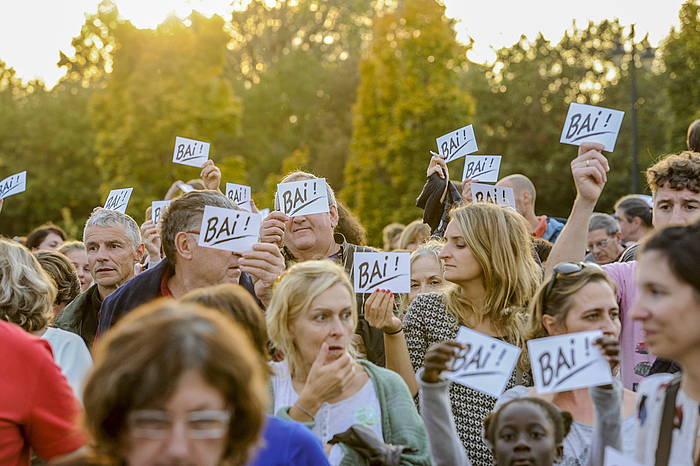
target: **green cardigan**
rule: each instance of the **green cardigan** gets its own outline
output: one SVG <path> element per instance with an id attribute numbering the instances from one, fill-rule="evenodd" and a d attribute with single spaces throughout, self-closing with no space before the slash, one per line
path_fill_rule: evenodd
<path id="1" fill-rule="evenodd" d="M 384 442 L 388 444 L 409 446 L 414 449 L 414 453 L 406 452 L 402 454 L 401 465 L 433 465 L 426 431 L 422 420 L 418 413 L 412 397 L 402 378 L 394 372 L 377 366 L 368 361 L 358 360 L 357 362 L 363 366 L 374 386 L 382 414 L 382 431 Z M 341 466 L 370 465 L 365 459 L 355 451 L 341 443 L 341 447 L 345 454 Z M 282 407 L 277 413 L 278 417 L 297 422 L 290 417 L 288 413 L 289 407 Z M 314 428 L 315 422 L 302 423 L 310 428 Z"/>

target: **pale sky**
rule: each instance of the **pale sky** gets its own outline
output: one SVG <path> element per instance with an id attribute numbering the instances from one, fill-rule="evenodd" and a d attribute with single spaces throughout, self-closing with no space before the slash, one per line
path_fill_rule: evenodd
<path id="1" fill-rule="evenodd" d="M 447 7 L 447 15 L 458 20 L 457 30 L 459 39 L 474 38 L 474 49 L 469 56 L 472 60 L 483 62 L 493 58 L 492 49 L 513 45 L 523 33 L 532 38 L 540 31 L 550 40 L 557 41 L 575 20 L 579 26 L 584 26 L 590 20 L 597 21 L 618 17 L 624 25 L 636 23 L 638 38 L 648 33 L 653 47 L 667 35 L 671 27 L 678 24 L 678 11 L 684 0 L 481 0 L 443 0 Z M 84 13 L 95 11 L 99 0 L 0 0 L 0 59 L 16 70 L 19 77 L 24 79 L 41 78 L 51 87 L 63 73 L 56 66 L 60 50 L 72 56 L 71 39 L 78 34 L 84 21 Z M 209 14 L 217 13 L 228 15 L 231 10 L 231 0 L 116 0 L 123 17 L 130 20 L 138 27 L 154 27 L 172 11 L 183 18 L 193 9 Z"/>

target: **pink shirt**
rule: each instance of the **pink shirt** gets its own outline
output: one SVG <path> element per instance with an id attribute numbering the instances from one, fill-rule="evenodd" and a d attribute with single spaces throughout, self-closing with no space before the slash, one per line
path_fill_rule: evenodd
<path id="1" fill-rule="evenodd" d="M 620 341 L 621 351 L 621 377 L 624 387 L 631 390 L 635 390 L 638 383 L 642 381 L 648 372 L 656 356 L 647 353 L 643 335 L 642 326 L 640 322 L 632 320 L 630 312 L 637 293 L 635 280 L 637 261 L 617 262 L 604 265 L 603 268 L 610 278 L 617 286 L 617 300 L 620 308 L 622 329 Z"/>

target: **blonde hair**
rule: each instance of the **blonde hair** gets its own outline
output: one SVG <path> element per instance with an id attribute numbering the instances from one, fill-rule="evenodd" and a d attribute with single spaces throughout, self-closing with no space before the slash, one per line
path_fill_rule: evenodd
<path id="1" fill-rule="evenodd" d="M 513 209 L 489 203 L 473 203 L 454 209 L 450 215 L 451 219 L 458 227 L 467 246 L 480 266 L 483 274 L 483 282 L 486 293 L 483 308 L 479 309 L 463 297 L 461 287 L 454 285 L 449 287 L 445 295 L 446 311 L 454 316 L 461 323 L 473 325 L 487 319 L 512 344 L 523 347 L 522 328 L 524 324 L 524 311 L 542 280 L 542 270 L 534 259 L 534 249 L 526 220 Z"/>
<path id="2" fill-rule="evenodd" d="M 430 226 L 426 224 L 421 220 L 415 220 L 407 225 L 400 235 L 398 249 L 405 250 L 409 244 L 414 243 L 421 244 L 427 240 L 430 236 Z"/>
<path id="3" fill-rule="evenodd" d="M 304 310 L 309 308 L 312 301 L 325 291 L 338 284 L 346 288 L 350 295 L 353 329 L 357 326 L 358 319 L 356 302 L 352 286 L 347 275 L 342 267 L 329 260 L 307 261 L 296 264 L 286 271 L 280 278 L 274 289 L 272 299 L 266 312 L 266 317 L 269 336 L 275 347 L 283 351 L 292 375 L 302 364 L 293 338 L 289 331 L 289 326 Z"/>
<path id="4" fill-rule="evenodd" d="M 49 323 L 52 317 L 52 306 L 57 294 L 56 288 L 53 281 L 43 269 L 37 260 L 27 248 L 18 243 L 0 238 L 0 319 L 16 324 L 28 332 L 34 332 L 45 328 Z"/>

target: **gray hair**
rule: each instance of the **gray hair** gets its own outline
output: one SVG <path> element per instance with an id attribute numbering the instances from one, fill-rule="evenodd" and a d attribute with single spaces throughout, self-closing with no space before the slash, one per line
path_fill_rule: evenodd
<path id="1" fill-rule="evenodd" d="M 173 266 L 176 262 L 177 251 L 175 245 L 175 238 L 178 233 L 192 231 L 199 232 L 205 206 L 211 206 L 235 210 L 241 210 L 233 201 L 220 192 L 211 190 L 197 190 L 187 193 L 172 201 L 162 215 L 161 238 L 162 246 L 166 257 Z"/>
<path id="2" fill-rule="evenodd" d="M 444 243 L 438 240 L 430 240 L 420 245 L 411 253 L 410 257 L 410 261 L 411 265 L 420 257 L 430 257 L 434 259 L 438 264 L 440 268 L 441 272 L 444 272 L 444 266 L 442 261 L 439 256 L 441 250 L 444 245 Z"/>
<path id="3" fill-rule="evenodd" d="M 139 226 L 133 218 L 118 211 L 101 208 L 97 208 L 92 214 L 86 222 L 83 233 L 83 241 L 85 239 L 88 228 L 93 227 L 112 227 L 119 226 L 123 227 L 126 235 L 130 241 L 133 249 L 135 252 L 142 243 L 141 235 Z"/>
<path id="4" fill-rule="evenodd" d="M 613 235 L 621 230 L 618 222 L 610 215 L 602 213 L 594 213 L 591 217 L 589 224 L 588 231 L 590 232 L 595 230 L 604 229 L 608 235 Z"/>
<path id="5" fill-rule="evenodd" d="M 318 179 L 318 177 L 310 173 L 301 171 L 294 171 L 285 176 L 279 183 L 284 183 L 305 180 Z M 335 194 L 333 190 L 327 182 L 325 181 L 327 193 L 329 206 L 337 206 L 337 202 Z M 275 195 L 274 206 L 275 210 L 278 210 L 279 208 L 277 197 Z"/>

